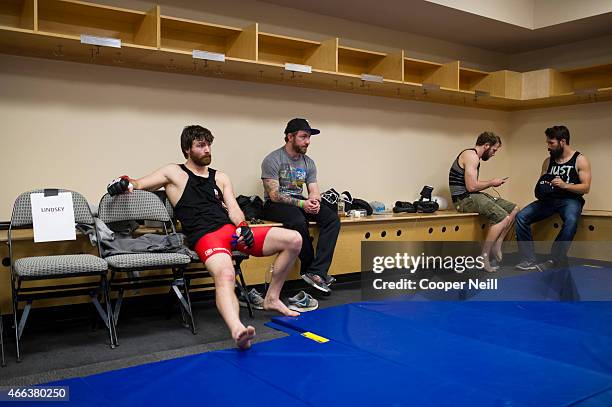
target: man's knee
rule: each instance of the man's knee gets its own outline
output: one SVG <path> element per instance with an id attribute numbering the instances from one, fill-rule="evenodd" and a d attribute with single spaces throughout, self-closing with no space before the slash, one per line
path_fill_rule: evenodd
<path id="1" fill-rule="evenodd" d="M 220 283 L 235 282 L 235 270 L 231 267 L 224 267 L 217 270 L 209 270 L 209 272 L 213 277 L 213 278 L 216 283 Z"/>
<path id="2" fill-rule="evenodd" d="M 579 217 L 574 214 L 565 217 L 563 224 L 563 227 L 567 229 L 577 229 L 579 218 Z"/>
<path id="3" fill-rule="evenodd" d="M 302 245 L 303 240 L 301 235 L 296 231 L 291 230 L 293 231 L 288 231 L 288 233 L 286 239 L 286 245 L 287 249 L 293 252 L 298 253 L 300 252 Z"/>
<path id="4" fill-rule="evenodd" d="M 516 223 L 520 225 L 527 225 L 529 224 L 527 214 L 525 210 L 522 210 L 517 213 L 516 212 L 515 219 Z"/>

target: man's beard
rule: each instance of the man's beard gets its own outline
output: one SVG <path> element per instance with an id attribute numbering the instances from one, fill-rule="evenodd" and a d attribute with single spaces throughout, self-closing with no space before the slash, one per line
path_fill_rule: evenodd
<path id="1" fill-rule="evenodd" d="M 294 143 L 293 144 L 293 149 L 301 154 L 306 154 L 308 146 L 299 146 L 298 144 Z"/>
<path id="2" fill-rule="evenodd" d="M 564 149 L 563 147 L 560 147 L 556 149 L 549 149 L 549 152 L 551 159 L 555 160 L 559 158 L 563 155 Z"/>
<path id="3" fill-rule="evenodd" d="M 488 161 L 491 157 L 490 152 L 490 148 L 488 148 L 488 149 L 484 151 L 482 157 L 481 157 L 483 161 Z"/>
<path id="4" fill-rule="evenodd" d="M 211 162 L 212 157 L 211 156 L 210 154 L 199 157 L 191 157 L 192 161 L 199 166 L 208 166 Z"/>

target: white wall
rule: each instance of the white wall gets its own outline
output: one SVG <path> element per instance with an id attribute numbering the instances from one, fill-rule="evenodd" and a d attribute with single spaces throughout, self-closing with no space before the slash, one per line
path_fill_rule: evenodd
<path id="1" fill-rule="evenodd" d="M 262 194 L 259 168 L 262 158 L 270 151 L 283 145 L 283 128 L 289 119 L 296 116 L 306 117 L 324 133 L 314 137 L 309 153 L 318 164 L 320 187 L 352 190 L 355 196 L 389 203 L 413 198 L 425 183 L 433 185 L 438 193 L 447 190 L 447 175 L 451 162 L 460 149 L 473 145 L 476 136 L 483 130 L 493 130 L 504 136 L 507 132 L 508 113 L 350 94 L 118 68 L 0 55 L 0 121 L 2 128 L 0 155 L 0 172 L 5 175 L 0 202 L 0 219 L 8 220 L 13 200 L 20 192 L 39 187 L 63 187 L 80 191 L 93 203 L 99 200 L 109 180 L 121 174 L 140 177 L 169 162 L 183 161 L 178 136 L 185 125 L 197 123 L 210 128 L 216 137 L 213 149 L 213 166 L 229 173 L 238 194 Z M 493 170 L 508 174 L 507 155 L 503 154 L 483 167 L 483 177 Z"/>

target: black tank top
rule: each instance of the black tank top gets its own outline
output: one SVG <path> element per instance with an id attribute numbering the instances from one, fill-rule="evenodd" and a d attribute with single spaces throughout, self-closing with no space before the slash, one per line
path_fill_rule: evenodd
<path id="1" fill-rule="evenodd" d="M 174 208 L 176 218 L 181 222 L 182 232 L 186 235 L 189 246 L 193 248 L 200 238 L 206 234 L 214 231 L 227 224 L 232 224 L 227 211 L 223 204 L 223 196 L 222 192 L 215 183 L 216 170 L 209 168 L 209 175 L 207 178 L 196 175 L 183 164 L 179 165 L 188 175 L 188 180 L 184 192 Z"/>
<path id="2" fill-rule="evenodd" d="M 557 163 L 551 158 L 548 166 L 547 173 L 560 177 L 565 182 L 571 184 L 580 184 L 580 180 L 576 166 L 577 158 L 580 154 L 577 150 L 567 162 L 559 164 Z M 553 198 L 571 198 L 583 200 L 582 195 L 569 191 L 559 189 L 553 193 Z"/>

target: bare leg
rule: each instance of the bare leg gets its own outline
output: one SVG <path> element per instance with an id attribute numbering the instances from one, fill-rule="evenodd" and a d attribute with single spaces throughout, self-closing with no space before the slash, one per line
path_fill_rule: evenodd
<path id="1" fill-rule="evenodd" d="M 490 265 L 490 256 L 493 246 L 502 234 L 507 228 L 510 222 L 510 218 L 508 215 L 505 219 L 498 223 L 490 226 L 485 239 L 482 250 L 482 255 L 484 262 L 484 267 L 485 271 L 489 272 L 493 272 L 497 269 Z"/>
<path id="2" fill-rule="evenodd" d="M 231 257 L 225 253 L 218 253 L 209 258 L 205 264 L 206 268 L 213 277 L 215 286 L 215 293 L 216 305 L 221 315 L 228 327 L 237 347 L 244 350 L 250 348 L 252 339 L 256 336 L 255 329 L 251 326 L 245 327 L 240 320 L 239 315 L 239 305 L 234 291 L 235 283 L 235 273 Z"/>
<path id="3" fill-rule="evenodd" d="M 274 227 L 268 232 L 265 239 L 263 249 L 263 254 L 267 256 L 276 253 L 278 253 L 273 265 L 273 270 L 270 284 L 265 297 L 264 304 L 264 309 L 269 310 L 273 310 L 287 316 L 297 316 L 300 314 L 288 309 L 280 299 L 280 293 L 288 272 L 293 266 L 301 248 L 302 242 L 300 234 L 296 231 Z"/>
<path id="4" fill-rule="evenodd" d="M 512 211 L 509 215 L 510 220 L 509 221 L 506 228 L 502 232 L 499 237 L 495 242 L 492 249 L 492 253 L 495 258 L 500 263 L 503 259 L 502 246 L 505 239 L 508 233 L 513 226 L 516 215 L 519 211 L 518 205 Z"/>

